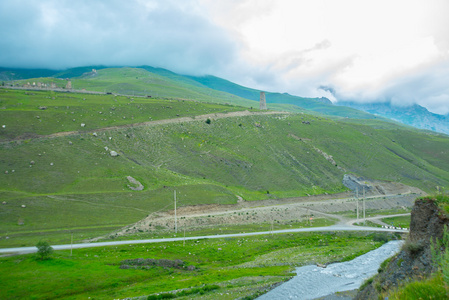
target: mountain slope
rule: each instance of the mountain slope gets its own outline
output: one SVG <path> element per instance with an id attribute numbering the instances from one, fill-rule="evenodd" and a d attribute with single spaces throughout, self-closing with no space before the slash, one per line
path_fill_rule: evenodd
<path id="1" fill-rule="evenodd" d="M 369 103 L 365 104 L 361 103 L 339 101 L 338 105 L 350 107 L 370 113 L 382 116 L 420 129 L 424 129 L 442 133 L 449 134 L 449 115 L 441 115 L 432 113 L 422 106 L 416 105 L 401 107 L 392 105 L 391 103 Z"/>
<path id="2" fill-rule="evenodd" d="M 333 105 L 331 101 L 325 98 L 307 98 L 290 95 L 286 93 L 279 93 L 265 92 L 267 104 L 286 104 L 295 105 L 305 109 L 329 115 L 342 117 L 366 119 L 374 119 L 379 117 L 368 114 L 356 109 L 340 107 Z M 260 97 L 260 91 L 242 86 L 214 76 L 203 76 L 199 77 L 195 76 L 186 76 L 210 88 L 233 94 L 240 97 L 252 100 L 259 101 Z"/>
<path id="3" fill-rule="evenodd" d="M 248 201 L 304 196 L 308 194 L 338 193 L 347 189 L 342 183 L 344 174 L 351 173 L 373 179 L 399 182 L 430 191 L 436 186 L 449 186 L 448 137 L 410 129 L 376 120 L 364 125 L 365 120 L 332 120 L 306 114 L 276 113 L 267 114 L 260 112 L 215 118 L 215 114 L 244 111 L 244 107 L 204 103 L 179 99 L 163 99 L 136 97 L 0 89 L 1 119 L 0 166 L 1 173 L 0 195 L 5 204 L 0 212 L 0 237 L 10 236 L 11 240 L 0 239 L 0 243 L 29 241 L 29 234 L 46 231 L 55 231 L 64 236 L 64 230 L 77 230 L 86 237 L 93 237 L 136 222 L 150 214 L 172 209 L 173 191 L 177 191 L 179 207 L 191 205 L 236 203 L 239 198 Z M 144 191 L 133 191 L 126 176 L 132 176 L 144 186 Z M 144 120 L 157 120 L 151 123 L 140 124 Z M 115 151 L 119 156 L 112 156 L 110 151 Z"/>
<path id="4" fill-rule="evenodd" d="M 260 91 L 244 87 L 223 79 L 212 76 L 206 76 L 200 77 L 180 75 L 165 69 L 146 66 L 131 68 L 126 67 L 108 68 L 101 66 L 90 66 L 69 69 L 64 71 L 53 71 L 49 73 L 43 72 L 39 77 L 71 78 L 73 88 L 133 95 L 149 95 L 159 97 L 175 97 L 220 103 L 229 103 L 249 107 L 258 108 Z M 305 98 L 286 94 L 265 92 L 269 109 L 280 109 L 295 112 L 303 111 L 304 109 L 321 114 L 340 117 L 367 119 L 378 119 L 380 118 L 352 108 L 335 106 L 327 98 Z M 40 74 L 36 71 L 25 73 L 29 75 Z M 38 80 L 29 76 L 25 79 L 36 81 Z M 96 74 L 91 73 L 92 69 L 97 69 Z M 18 82 L 22 85 L 27 82 Z M 22 77 L 12 79 L 22 79 Z"/>

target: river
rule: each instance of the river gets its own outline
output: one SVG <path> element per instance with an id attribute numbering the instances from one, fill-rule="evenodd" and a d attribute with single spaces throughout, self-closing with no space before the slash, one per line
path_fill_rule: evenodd
<path id="1" fill-rule="evenodd" d="M 346 262 L 330 264 L 325 268 L 323 268 L 312 265 L 297 268 L 295 277 L 267 293 L 256 299 L 262 300 L 285 299 L 314 299 L 332 294 L 338 292 L 358 289 L 365 280 L 376 274 L 381 263 L 388 258 L 399 252 L 403 241 L 390 241 L 377 249 L 360 256 L 350 261 Z"/>

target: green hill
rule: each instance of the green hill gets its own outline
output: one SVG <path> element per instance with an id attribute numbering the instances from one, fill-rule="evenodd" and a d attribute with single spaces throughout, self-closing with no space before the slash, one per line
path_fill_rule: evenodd
<path id="1" fill-rule="evenodd" d="M 379 117 L 351 108 L 333 105 L 327 98 L 306 98 L 292 95 L 285 93 L 281 93 L 265 92 L 267 104 L 286 104 L 295 105 L 311 111 L 334 116 L 364 119 L 374 119 Z M 244 98 L 256 101 L 259 101 L 260 95 L 260 91 L 242 86 L 214 76 L 185 76 L 203 85 L 213 89 L 229 93 Z"/>
<path id="2" fill-rule="evenodd" d="M 41 75 L 35 77 L 42 77 L 53 76 L 44 80 L 30 77 L 40 72 L 29 70 L 22 72 L 23 76 L 10 79 L 16 79 L 15 84 L 23 85 L 27 82 L 40 82 L 45 83 L 56 82 L 58 87 L 64 88 L 66 83 L 62 78 L 71 78 L 73 88 L 79 90 L 85 89 L 90 91 L 107 92 L 131 95 L 142 95 L 156 97 L 172 97 L 217 103 L 225 103 L 249 107 L 259 107 L 260 91 L 238 85 L 229 81 L 213 76 L 204 76 L 200 77 L 181 75 L 165 69 L 146 66 L 134 68 L 125 67 L 109 68 L 102 66 L 88 66 L 59 71 L 42 70 Z M 311 112 L 337 117 L 344 117 L 364 119 L 379 119 L 379 117 L 351 108 L 333 105 L 330 101 L 324 98 L 307 98 L 278 93 L 265 92 L 269 109 L 297 112 L 307 109 Z M 96 72 L 92 72 L 94 68 Z M 19 80 L 23 78 L 27 80 Z"/>
<path id="3" fill-rule="evenodd" d="M 33 91 L 0 89 L 0 141 L 1 199 L 6 202 L 0 212 L 0 245 L 34 244 L 42 233 L 51 233 L 54 242 L 67 235 L 66 231 L 77 231 L 80 237 L 93 237 L 135 222 L 154 212 L 172 209 L 171 199 L 175 188 L 179 196 L 179 206 L 203 204 L 233 204 L 240 197 L 248 201 L 340 192 L 346 190 L 342 183 L 343 174 L 352 173 L 374 179 L 400 182 L 430 191 L 436 186 L 447 186 L 449 182 L 448 137 L 415 130 L 376 120 L 363 125 L 363 120 L 333 120 L 302 113 L 295 114 L 283 113 L 268 114 L 254 110 L 250 113 L 245 107 L 175 99 Z M 109 78 L 118 71 L 116 82 L 102 81 L 101 69 L 96 81 L 87 81 L 98 86 L 117 86 L 121 72 L 148 74 L 140 70 L 113 70 L 107 70 Z M 132 176 L 144 185 L 144 191 L 132 191 L 126 176 Z M 109 151 L 116 151 L 119 155 L 113 158 Z M 154 75 L 154 87 L 160 78 Z M 218 113 L 230 114 L 227 118 Z"/>

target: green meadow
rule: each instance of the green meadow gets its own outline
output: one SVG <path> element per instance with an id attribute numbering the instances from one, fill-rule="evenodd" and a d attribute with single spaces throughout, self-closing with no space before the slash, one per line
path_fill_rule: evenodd
<path id="1" fill-rule="evenodd" d="M 257 114 L 214 119 L 214 113 L 230 113 L 248 110 L 244 107 L 174 99 L 167 99 L 106 95 L 0 89 L 0 117 L 5 128 L 0 128 L 0 177 L 0 195 L 3 203 L 0 207 L 0 243 L 3 247 L 33 245 L 41 238 L 46 238 L 53 243 L 67 242 L 67 232 L 76 231 L 80 241 L 102 235 L 133 223 L 155 212 L 173 209 L 172 202 L 174 189 L 179 195 L 179 207 L 204 204 L 236 204 L 239 197 L 248 201 L 337 193 L 348 190 L 342 183 L 343 174 L 351 173 L 373 179 L 399 182 L 431 191 L 437 186 L 447 186 L 449 178 L 447 152 L 449 141 L 448 136 L 411 129 L 376 120 L 352 122 L 301 113 Z M 144 191 L 132 191 L 126 176 L 131 176 L 143 184 Z M 194 117 L 211 113 L 210 122 Z M 176 121 L 182 117 L 194 118 L 184 122 Z M 113 158 L 109 151 L 116 151 L 119 155 Z M 168 120 L 164 123 L 141 123 Z"/>
<path id="2" fill-rule="evenodd" d="M 0 247 L 34 246 L 40 240 L 55 244 L 77 243 L 99 237 L 115 240 L 172 237 L 174 227 L 160 225 L 154 230 L 140 230 L 129 235 L 117 236 L 114 232 L 149 217 L 173 210 L 173 197 L 176 190 L 178 208 L 205 205 L 233 205 L 243 201 L 257 206 L 258 201 L 347 192 L 342 180 L 345 174 L 355 174 L 369 179 L 403 183 L 430 192 L 449 185 L 449 136 L 414 129 L 345 108 L 333 107 L 312 99 L 290 97 L 289 104 L 270 103 L 269 108 L 277 111 L 263 112 L 258 110 L 258 102 L 210 88 L 196 79 L 178 75 L 165 70 L 147 67 L 101 69 L 95 74 L 81 68 L 71 80 L 74 90 L 88 90 L 96 93 L 80 93 L 63 89 L 68 80 L 50 77 L 19 80 L 11 84 L 22 85 L 28 82 L 55 83 L 62 91 L 0 89 Z M 179 298 L 228 299 L 252 299 L 291 277 L 295 266 L 313 263 L 327 263 L 351 259 L 379 246 L 392 236 L 347 233 L 303 233 L 167 243 L 79 249 L 72 251 L 56 251 L 50 260 L 38 260 L 35 255 L 0 257 L 0 299 L 110 299 L 141 296 L 145 299 Z M 211 225 L 200 228 L 186 228 L 185 236 L 261 231 L 312 226 L 305 221 L 292 220 L 281 223 Z M 129 266 L 123 260 L 150 259 L 182 260 L 182 267 L 172 267 L 166 260 L 159 265 Z M 134 190 L 126 176 L 131 176 L 143 185 L 143 190 Z M 335 221 L 315 217 L 313 226 L 331 225 Z M 391 218 L 384 221 L 407 225 L 408 218 Z M 315 112 L 296 105 L 299 100 L 311 107 Z M 255 97 L 257 90 L 241 90 Z M 70 71 L 58 76 L 71 78 Z M 394 212 L 372 211 L 378 215 Z"/>
<path id="3" fill-rule="evenodd" d="M 230 238 L 214 240 L 197 240 L 182 242 L 106 247 L 83 249 L 74 249 L 72 255 L 67 251 L 56 251 L 50 260 L 38 260 L 34 254 L 0 258 L 0 279 L 2 283 L 0 299 L 112 299 L 145 296 L 141 299 L 161 299 L 166 298 L 189 299 L 199 297 L 203 299 L 234 299 L 239 298 L 252 299 L 272 288 L 274 284 L 288 280 L 293 274 L 294 268 L 300 265 L 350 260 L 357 256 L 374 249 L 382 244 L 378 235 L 353 234 L 308 233 L 261 236 L 242 238 Z M 148 259 L 180 260 L 184 263 L 179 268 L 167 266 L 140 266 L 125 268 L 123 260 Z"/>

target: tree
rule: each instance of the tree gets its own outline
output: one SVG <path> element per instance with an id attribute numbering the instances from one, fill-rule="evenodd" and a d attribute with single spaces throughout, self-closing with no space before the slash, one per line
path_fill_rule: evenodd
<path id="1" fill-rule="evenodd" d="M 205 121 L 207 124 L 211 124 L 211 120 L 209 118 Z"/>
<path id="2" fill-rule="evenodd" d="M 37 250 L 38 248 L 37 254 L 38 258 L 42 260 L 44 260 L 49 259 L 52 253 L 53 253 L 53 249 L 48 242 L 44 241 L 39 241 L 36 245 Z"/>

